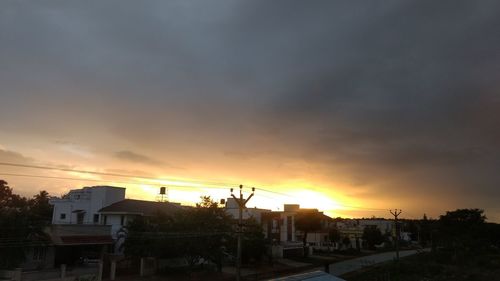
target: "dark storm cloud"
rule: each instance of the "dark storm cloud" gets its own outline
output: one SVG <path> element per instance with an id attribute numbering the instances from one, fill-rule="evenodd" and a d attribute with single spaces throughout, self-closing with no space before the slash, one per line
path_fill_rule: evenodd
<path id="1" fill-rule="evenodd" d="M 0 47 L 1 119 L 15 121 L 0 124 L 0 130 L 12 132 L 27 130 L 62 137 L 70 131 L 72 135 L 82 138 L 104 132 L 143 148 L 166 156 L 177 151 L 198 155 L 199 150 L 210 151 L 201 157 L 224 156 L 231 160 L 239 158 L 254 161 L 261 158 L 270 159 L 282 167 L 298 159 L 319 166 L 326 177 L 351 177 L 354 188 L 352 194 L 377 194 L 372 190 L 362 191 L 367 185 L 380 186 L 381 190 L 403 192 L 407 197 L 430 190 L 461 197 L 456 201 L 463 204 L 476 195 L 485 206 L 494 206 L 500 195 L 497 188 L 500 178 L 495 171 L 500 167 L 500 51 L 500 3 L 496 1 L 386 1 L 382 2 L 300 1 L 202 1 L 96 2 L 35 2 L 4 1 L 0 6 Z M 115 153 L 118 158 L 155 165 L 159 161 L 134 152 L 143 149 Z M 387 178 L 394 179 L 394 184 L 387 184 Z M 71 131 L 71 125 L 83 129 Z"/>

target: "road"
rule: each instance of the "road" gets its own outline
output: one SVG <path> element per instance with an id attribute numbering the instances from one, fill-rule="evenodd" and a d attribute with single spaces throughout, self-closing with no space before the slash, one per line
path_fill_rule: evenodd
<path id="1" fill-rule="evenodd" d="M 396 256 L 396 252 L 387 252 L 385 253 L 377 254 L 348 260 L 336 263 L 330 264 L 329 270 L 331 275 L 338 276 L 358 270 L 368 266 L 371 266 L 380 263 L 393 260 Z M 404 257 L 416 254 L 423 251 L 428 251 L 431 249 L 425 249 L 423 250 L 408 250 L 400 251 L 400 257 Z"/>

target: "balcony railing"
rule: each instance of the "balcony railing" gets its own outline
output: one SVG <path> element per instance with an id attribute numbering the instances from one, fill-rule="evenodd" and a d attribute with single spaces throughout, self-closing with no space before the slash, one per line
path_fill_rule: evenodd
<path id="1" fill-rule="evenodd" d="M 99 221 L 100 222 L 81 222 L 73 221 L 69 222 L 68 220 L 56 220 L 52 222 L 52 225 L 88 225 L 103 225 L 103 223 Z"/>

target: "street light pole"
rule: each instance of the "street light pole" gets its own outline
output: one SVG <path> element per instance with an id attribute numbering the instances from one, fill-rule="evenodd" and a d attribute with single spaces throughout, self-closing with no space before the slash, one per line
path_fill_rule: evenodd
<path id="1" fill-rule="evenodd" d="M 252 187 L 252 194 L 246 199 L 243 198 L 243 194 L 242 190 L 244 185 L 240 185 L 239 187 L 240 191 L 239 198 L 236 197 L 233 193 L 233 188 L 231 188 L 231 195 L 237 203 L 239 208 L 238 233 L 237 231 L 237 271 L 236 273 L 237 277 L 237 281 L 241 281 L 241 264 L 242 244 L 243 221 L 242 223 L 243 210 L 246 208 L 246 203 L 253 197 L 255 189 L 256 188 Z"/>

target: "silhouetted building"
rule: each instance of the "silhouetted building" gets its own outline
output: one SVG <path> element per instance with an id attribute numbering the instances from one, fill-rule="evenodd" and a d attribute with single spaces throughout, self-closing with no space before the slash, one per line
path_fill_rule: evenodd
<path id="1" fill-rule="evenodd" d="M 99 213 L 101 217 L 101 224 L 111 227 L 111 234 L 115 242 L 115 252 L 121 252 L 121 245 L 126 238 L 126 232 L 125 230 L 128 223 L 138 217 L 150 217 L 160 213 L 168 215 L 172 215 L 190 207 L 183 206 L 179 203 L 163 202 L 147 201 L 143 200 L 125 199 L 105 207 L 99 210 Z"/>
<path id="2" fill-rule="evenodd" d="M 295 223 L 297 214 L 304 212 L 317 212 L 321 218 L 321 229 L 313 232 L 309 232 L 306 239 L 307 243 L 313 247 L 322 247 L 329 243 L 329 229 L 333 220 L 316 209 L 301 209 L 299 204 L 285 204 L 283 211 L 262 212 L 261 221 L 264 231 L 265 238 L 271 240 L 273 245 L 275 245 L 272 250 L 275 257 L 279 257 L 291 255 L 298 255 L 302 253 L 303 249 L 303 232 L 297 229 Z"/>
<path id="3" fill-rule="evenodd" d="M 272 211 L 268 209 L 252 208 L 247 208 L 243 210 L 242 215 L 243 220 L 246 220 L 251 218 L 255 219 L 258 223 L 261 223 L 261 217 L 262 213 L 268 212 Z M 234 218 L 237 219 L 239 218 L 239 208 L 238 204 L 234 198 L 227 198 L 225 205 L 225 211 Z"/>

